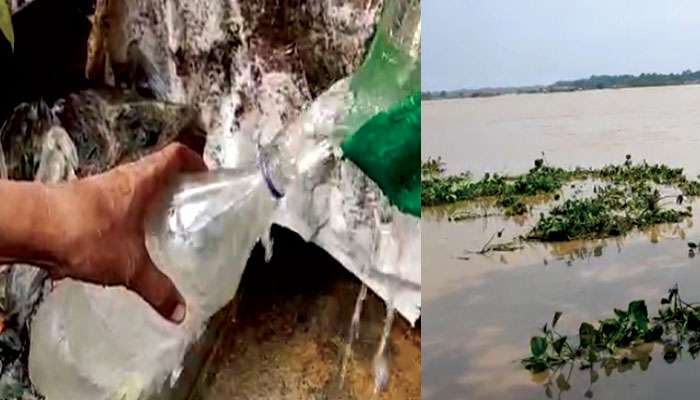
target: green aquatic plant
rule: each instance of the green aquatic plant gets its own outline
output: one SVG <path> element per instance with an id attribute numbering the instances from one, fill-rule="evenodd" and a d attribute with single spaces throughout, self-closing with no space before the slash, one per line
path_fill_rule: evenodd
<path id="1" fill-rule="evenodd" d="M 534 167 L 525 174 L 513 177 L 487 173 L 481 180 L 473 181 L 470 175 L 455 175 L 444 177 L 438 174 L 423 174 L 422 185 L 422 204 L 427 207 L 464 201 L 492 198 L 496 198 L 498 202 L 505 204 L 515 204 L 514 200 L 506 200 L 507 197 L 518 197 L 522 200 L 527 197 L 544 194 L 552 194 L 560 190 L 562 186 L 573 178 L 574 174 L 563 169 L 546 166 L 537 159 Z M 523 206 L 512 210 L 512 215 L 521 214 L 527 211 Z M 434 171 L 433 167 L 425 166 L 424 171 Z"/>
<path id="2" fill-rule="evenodd" d="M 630 302 L 626 310 L 615 309 L 612 317 L 600 321 L 595 325 L 584 322 L 579 326 L 578 345 L 574 345 L 572 340 L 556 331 L 555 326 L 563 313 L 556 312 L 550 326 L 546 325 L 542 328 L 543 333 L 530 339 L 530 356 L 521 360 L 523 366 L 536 376 L 543 376 L 547 379 L 541 380 L 547 397 L 551 398 L 554 390 L 558 390 L 560 394 L 572 389 L 569 383 L 574 367 L 588 372 L 589 382 L 584 397 L 593 398 L 593 384 L 597 382 L 602 372 L 607 376 L 611 376 L 614 372 L 623 373 L 631 370 L 638 366 L 641 371 L 646 371 L 652 360 L 651 353 L 656 345 L 662 346 L 663 360 L 670 365 L 681 358 L 685 352 L 694 360 L 700 353 L 700 304 L 686 302 L 680 297 L 677 285 L 668 291 L 668 295 L 660 300 L 660 308 L 656 317 L 649 318 L 645 302 L 641 300 Z"/>
<path id="3" fill-rule="evenodd" d="M 590 197 L 571 198 L 552 208 L 546 215 L 542 213 L 532 230 L 526 235 L 526 239 L 546 241 L 566 241 L 575 239 L 596 238 L 624 235 L 634 229 L 639 229 L 662 223 L 677 223 L 692 215 L 690 206 L 685 208 L 664 206 L 664 200 L 674 196 L 676 205 L 681 206 L 686 198 L 700 195 L 700 182 L 687 179 L 682 168 L 672 168 L 662 164 L 634 163 L 628 154 L 623 163 L 608 165 L 598 169 L 580 167 L 570 170 L 550 166 L 542 159 L 535 159 L 533 167 L 525 175 L 507 176 L 486 173 L 481 180 L 473 181 L 469 175 L 442 176 L 441 159 L 429 160 L 430 165 L 423 168 L 434 173 L 423 174 L 422 205 L 429 206 L 466 201 L 486 201 L 499 209 L 506 216 L 522 215 L 528 212 L 527 202 L 534 196 L 545 195 L 554 200 L 559 200 L 564 185 L 576 181 L 591 179 L 603 182 L 594 188 L 594 195 Z M 676 188 L 681 193 L 671 196 L 662 196 L 658 190 L 662 186 Z M 479 217 L 475 214 L 459 213 L 458 216 Z M 458 221 L 465 218 L 455 218 L 451 221 Z"/>
<path id="4" fill-rule="evenodd" d="M 597 169 L 579 167 L 569 170 L 546 165 L 543 159 L 536 159 L 533 167 L 525 174 L 514 176 L 503 176 L 487 173 L 480 181 L 473 181 L 469 174 L 444 176 L 444 163 L 441 158 L 430 159 L 423 164 L 423 190 L 422 203 L 425 207 L 490 197 L 517 196 L 525 197 L 543 194 L 552 194 L 558 192 L 566 184 L 577 180 L 596 179 L 615 184 L 634 184 L 649 183 L 675 186 L 686 196 L 700 196 L 700 181 L 686 179 L 682 168 L 673 168 L 660 163 L 651 165 L 644 161 L 637 164 L 632 163 L 631 156 L 627 155 L 624 163 L 608 165 Z"/>
<path id="5" fill-rule="evenodd" d="M 509 195 L 499 199 L 496 204 L 503 209 L 506 216 L 509 216 L 525 214 L 527 211 L 527 207 L 519 196 Z"/>
<path id="6" fill-rule="evenodd" d="M 680 297 L 678 287 L 675 286 L 668 291 L 668 296 L 661 299 L 658 315 L 650 319 L 645 302 L 641 300 L 636 300 L 629 303 L 626 310 L 614 309 L 614 316 L 600 321 L 595 325 L 585 322 L 580 325 L 578 332 L 578 345 L 571 344 L 568 337 L 555 331 L 556 324 L 563 313 L 556 311 L 551 325 L 545 324 L 540 335 L 532 337 L 530 341 L 530 356 L 521 360 L 522 365 L 528 370 L 535 373 L 553 369 L 569 363 L 580 363 L 579 367 L 583 369 L 592 368 L 599 364 L 605 366 L 613 360 L 629 362 L 640 361 L 631 356 L 630 350 L 645 343 L 662 343 L 664 347 L 664 360 L 670 363 L 676 360 L 682 350 L 686 349 L 694 360 L 700 352 L 700 304 L 686 302 Z"/>
<path id="7" fill-rule="evenodd" d="M 569 199 L 554 208 L 546 215 L 542 215 L 526 238 L 544 241 L 566 241 L 575 239 L 594 238 L 623 235 L 634 229 L 641 229 L 655 224 L 679 222 L 692 215 L 689 209 L 671 209 L 662 207 L 660 203 L 663 199 L 658 190 L 644 182 L 624 186 L 612 186 L 596 189 L 595 197 L 585 198 Z"/>
<path id="8" fill-rule="evenodd" d="M 568 342 L 568 337 L 559 333 L 555 330 L 556 322 L 562 316 L 561 312 L 555 313 L 551 326 L 545 325 L 542 330 L 544 335 L 532 337 L 530 341 L 530 356 L 522 360 L 523 367 L 533 372 L 541 372 L 574 361 L 581 361 L 583 368 L 609 357 L 614 357 L 619 349 L 626 348 L 638 344 L 660 340 L 663 333 L 663 326 L 656 324 L 651 324 L 647 314 L 647 309 L 644 300 L 630 302 L 626 311 L 614 309 L 614 317 L 599 321 L 598 327 L 586 322 L 582 323 L 579 328 L 579 343 L 577 347 Z"/>

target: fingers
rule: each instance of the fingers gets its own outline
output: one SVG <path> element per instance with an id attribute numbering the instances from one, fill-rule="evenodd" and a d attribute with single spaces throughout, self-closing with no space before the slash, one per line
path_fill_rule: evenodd
<path id="1" fill-rule="evenodd" d="M 197 172 L 206 171 L 207 167 L 200 155 L 186 146 L 179 143 L 172 143 L 164 148 L 162 151 L 167 164 L 170 171 L 185 172 Z"/>
<path id="2" fill-rule="evenodd" d="M 174 177 L 180 173 L 189 173 L 206 171 L 207 167 L 203 160 L 197 153 L 183 145 L 178 143 L 173 143 L 159 151 L 123 167 L 132 178 L 138 188 L 137 193 L 137 202 L 147 204 L 152 200 L 153 196 L 159 193 Z"/>
<path id="3" fill-rule="evenodd" d="M 185 301 L 175 287 L 171 280 L 164 274 L 149 260 L 137 270 L 135 275 L 130 281 L 128 287 L 138 294 L 156 310 L 160 315 L 174 323 L 179 324 L 185 319 L 186 309 Z"/>
<path id="4" fill-rule="evenodd" d="M 160 150 L 131 163 L 123 165 L 119 168 L 127 171 L 139 179 L 144 179 L 151 178 L 157 180 L 161 180 L 175 174 L 182 172 L 200 172 L 208 169 L 201 156 L 187 147 L 179 143 L 172 143 Z"/>

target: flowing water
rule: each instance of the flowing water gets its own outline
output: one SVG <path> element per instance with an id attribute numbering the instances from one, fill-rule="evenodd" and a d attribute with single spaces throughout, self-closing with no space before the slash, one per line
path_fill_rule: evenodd
<path id="1" fill-rule="evenodd" d="M 387 344 L 393 324 L 395 315 L 395 309 L 390 303 L 386 303 L 386 316 L 382 335 L 375 355 L 373 361 L 374 385 L 374 394 L 375 396 L 385 388 L 389 379 L 389 375 L 390 361 L 387 354 Z"/>
<path id="2" fill-rule="evenodd" d="M 342 389 L 347 371 L 348 362 L 352 353 L 352 345 L 355 339 L 359 336 L 360 318 L 363 305 L 367 295 L 367 286 L 363 283 L 356 300 L 350 326 L 343 353 L 341 364 L 339 380 L 340 389 Z"/>
<path id="3" fill-rule="evenodd" d="M 564 312 L 557 329 L 575 337 L 579 323 L 611 317 L 614 308 L 623 308 L 632 300 L 645 299 L 652 315 L 656 313 L 661 298 L 676 282 L 687 301 L 700 301 L 700 258 L 689 258 L 686 241 L 700 241 L 700 201 L 693 201 L 694 217 L 680 223 L 656 226 L 644 232 L 634 232 L 626 237 L 552 244 L 528 243 L 520 251 L 474 255 L 494 233 L 504 228 L 502 243 L 531 229 L 543 204 L 536 205 L 530 216 L 511 218 L 496 216 L 447 223 L 447 217 L 466 207 L 460 204 L 424 211 L 422 225 L 423 267 L 426 272 L 423 293 L 425 327 L 423 344 L 423 399 L 547 399 L 544 385 L 550 377 L 553 398 L 572 399 L 596 398 L 688 399 L 697 397 L 696 381 L 700 363 L 685 353 L 671 365 L 664 361 L 659 345 L 649 349 L 652 359 L 646 372 L 636 367 L 607 376 L 601 372 L 599 380 L 591 385 L 588 371 L 564 370 L 566 381 L 556 385 L 556 377 L 533 376 L 522 368 L 518 361 L 529 353 L 529 340 L 556 311 Z M 423 103 L 423 156 L 442 156 L 450 172 L 469 170 L 479 175 L 484 172 L 523 173 L 543 151 L 549 164 L 561 166 L 596 166 L 623 161 L 625 155 L 685 168 L 690 178 L 700 173 L 700 112 L 700 86 L 613 90 L 442 101 Z"/>
<path id="4" fill-rule="evenodd" d="M 388 341 L 392 331 L 396 309 L 394 303 L 396 291 L 395 282 L 386 282 L 387 298 L 385 302 L 386 314 L 381 336 L 372 363 L 374 382 L 373 396 L 375 397 L 386 388 L 390 375 L 390 351 L 387 347 Z M 386 259 L 396 259 L 388 256 L 398 250 L 391 242 L 392 227 L 391 222 L 392 215 L 391 208 L 388 203 L 382 202 L 374 211 L 374 215 L 378 228 L 373 237 L 374 245 L 374 252 L 372 256 L 372 267 L 378 271 L 396 273 L 395 266 L 387 264 Z M 339 383 L 341 390 L 344 383 L 349 360 L 352 355 L 352 344 L 360 335 L 360 318 L 367 293 L 367 286 L 363 284 L 357 296 L 340 366 Z"/>

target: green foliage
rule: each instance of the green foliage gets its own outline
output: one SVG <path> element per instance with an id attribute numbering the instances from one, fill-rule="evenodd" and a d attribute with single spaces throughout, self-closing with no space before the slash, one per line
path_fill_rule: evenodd
<path id="1" fill-rule="evenodd" d="M 668 296 L 661 299 L 661 307 L 656 317 L 650 320 L 645 302 L 641 300 L 632 301 L 625 310 L 614 309 L 614 316 L 597 322 L 597 327 L 584 321 L 580 326 L 578 346 L 574 346 L 568 342 L 567 336 L 560 335 L 554 328 L 562 313 L 556 312 L 550 329 L 545 323 L 542 336 L 531 337 L 530 346 L 530 356 L 521 360 L 523 366 L 534 373 L 561 368 L 563 364 L 578 363 L 582 369 L 593 368 L 597 365 L 601 365 L 606 369 L 612 364 L 619 367 L 620 363 L 633 364 L 641 360 L 633 357 L 628 350 L 646 343 L 664 343 L 664 359 L 669 363 L 675 361 L 682 349 L 686 348 L 693 359 L 700 353 L 700 305 L 687 303 L 681 299 L 677 286 L 669 290 Z M 647 366 L 650 359 L 645 359 Z"/>
<path id="2" fill-rule="evenodd" d="M 562 313 L 556 312 L 550 327 L 544 326 L 542 334 L 530 339 L 530 356 L 521 360 L 522 365 L 532 373 L 545 375 L 546 379 L 542 381 L 546 396 L 551 399 L 554 389 L 560 393 L 570 390 L 569 380 L 574 367 L 589 373 L 589 385 L 583 397 L 593 398 L 592 386 L 599 380 L 601 370 L 609 377 L 613 372 L 624 373 L 638 366 L 641 371 L 646 371 L 652 361 L 651 352 L 657 344 L 663 346 L 663 359 L 670 364 L 681 358 L 685 350 L 694 360 L 700 353 L 700 305 L 683 301 L 679 294 L 678 287 L 674 286 L 660 302 L 661 306 L 657 316 L 650 320 L 644 301 L 639 300 L 631 302 L 625 310 L 614 309 L 614 317 L 600 321 L 595 325 L 585 322 L 580 325 L 578 346 L 574 346 L 567 337 L 556 332 L 555 325 Z M 564 372 L 568 367 L 568 373 Z"/>
<path id="3" fill-rule="evenodd" d="M 549 89 L 565 88 L 575 90 L 602 89 L 609 88 L 635 87 L 677 85 L 686 84 L 700 79 L 700 71 L 686 70 L 680 73 L 661 74 L 659 73 L 643 73 L 637 76 L 633 75 L 594 75 L 589 78 L 570 81 L 559 81 L 550 86 Z"/>
<path id="4" fill-rule="evenodd" d="M 624 188 L 617 186 L 598 189 L 596 194 L 593 198 L 571 199 L 567 200 L 562 204 L 553 208 L 548 215 L 543 215 L 526 238 L 544 241 L 565 241 L 584 238 L 595 238 L 624 235 L 634 228 L 638 229 L 656 224 L 678 222 L 691 215 L 689 210 L 663 209 L 659 204 L 661 197 L 658 191 L 648 184 L 640 183 Z"/>
<path id="5" fill-rule="evenodd" d="M 546 216 L 543 214 L 526 238 L 545 241 L 564 241 L 583 238 L 595 238 L 624 235 L 632 230 L 647 227 L 655 224 L 679 222 L 692 214 L 689 206 L 684 209 L 671 209 L 660 206 L 663 198 L 655 187 L 659 185 L 673 186 L 682 192 L 675 200 L 678 205 L 682 204 L 687 196 L 700 196 L 700 182 L 687 179 L 682 168 L 672 168 L 662 164 L 649 165 L 645 162 L 633 164 L 630 155 L 626 155 L 624 163 L 608 165 L 597 169 L 576 168 L 569 170 L 547 166 L 542 158 L 535 160 L 533 168 L 525 174 L 516 176 L 501 176 L 487 173 L 480 181 L 472 181 L 469 175 L 443 176 L 444 168 L 441 158 L 423 164 L 421 201 L 423 206 L 432 206 L 463 201 L 495 199 L 494 204 L 503 210 L 506 216 L 520 215 L 528 212 L 527 198 L 538 195 L 552 195 L 558 200 L 558 193 L 565 184 L 578 180 L 593 179 L 605 182 L 606 186 L 596 187 L 594 197 L 569 199 L 552 209 Z"/>
<path id="6" fill-rule="evenodd" d="M 573 179 L 574 174 L 559 168 L 548 167 L 541 164 L 531 169 L 527 174 L 514 177 L 499 176 L 498 174 L 486 174 L 480 181 L 472 182 L 469 175 L 460 175 L 443 177 L 439 175 L 423 176 L 422 185 L 422 203 L 425 207 L 490 197 L 506 197 L 513 196 L 524 197 L 545 194 L 552 194 L 557 191 L 567 182 Z M 504 204 L 513 204 L 508 200 L 500 200 Z M 522 212 L 526 211 L 521 208 Z"/>
<path id="7" fill-rule="evenodd" d="M 700 71 L 685 70 L 680 73 L 663 74 L 659 73 L 642 73 L 636 76 L 628 74 L 622 75 L 593 75 L 588 78 L 565 81 L 559 81 L 547 86 L 532 86 L 472 89 L 462 89 L 447 91 L 431 91 L 423 92 L 422 99 L 427 100 L 459 98 L 472 98 L 496 96 L 506 94 L 519 94 L 574 91 L 615 88 L 656 86 L 679 85 L 694 83 L 700 80 Z"/>
<path id="8" fill-rule="evenodd" d="M 525 214 L 527 212 L 527 208 L 520 197 L 513 195 L 508 195 L 508 196 L 500 198 L 497 203 L 498 206 L 504 209 L 505 216 L 509 216 Z"/>
<path id="9" fill-rule="evenodd" d="M 436 158 L 438 159 L 428 158 L 427 161 L 422 163 L 421 168 L 421 174 L 424 179 L 428 177 L 439 177 L 443 175 L 445 171 L 445 164 L 441 157 Z"/>
<path id="10" fill-rule="evenodd" d="M 8 3 L 4 0 L 0 0 L 0 31 L 5 37 L 8 41 L 14 50 L 14 33 L 12 23 L 11 14 Z"/>

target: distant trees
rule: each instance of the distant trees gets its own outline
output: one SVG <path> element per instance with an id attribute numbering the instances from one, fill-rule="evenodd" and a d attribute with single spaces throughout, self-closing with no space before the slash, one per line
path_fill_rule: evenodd
<path id="1" fill-rule="evenodd" d="M 564 88 L 583 90 L 590 89 L 601 89 L 610 88 L 633 87 L 658 86 L 671 85 L 679 85 L 700 82 L 700 71 L 692 71 L 688 69 L 679 74 L 673 73 L 668 74 L 652 73 L 643 73 L 638 76 L 630 75 L 593 75 L 589 78 L 569 81 L 559 81 L 548 87 L 553 90 Z"/>
<path id="2" fill-rule="evenodd" d="M 564 80 L 558 81 L 551 85 L 545 86 L 516 87 L 479 89 L 475 90 L 464 89 L 449 91 L 431 91 L 422 93 L 423 100 L 474 97 L 487 97 L 510 93 L 524 94 L 529 93 L 555 92 L 599 89 L 633 87 L 677 85 L 700 83 L 700 70 L 696 71 L 687 69 L 679 73 L 662 74 L 658 73 L 642 73 L 637 76 L 628 74 L 620 75 L 593 75 L 588 78 L 568 81 Z"/>

